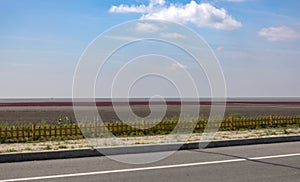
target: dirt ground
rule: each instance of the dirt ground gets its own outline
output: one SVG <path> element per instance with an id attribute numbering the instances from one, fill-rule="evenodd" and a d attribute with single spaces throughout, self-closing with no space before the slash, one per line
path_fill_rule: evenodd
<path id="1" fill-rule="evenodd" d="M 75 121 L 75 115 L 74 117 L 73 107 L 67 106 L 48 106 L 38 107 L 28 106 L 26 107 L 0 107 L 0 122 L 31 122 L 36 123 L 41 121 L 52 122 L 56 122 L 60 119 L 64 119 L 66 116 L 71 120 Z M 233 113 L 238 113 L 244 116 L 251 117 L 271 115 L 282 116 L 289 116 L 300 115 L 300 105 L 290 104 L 285 104 L 281 105 L 275 104 L 231 104 L 226 106 L 225 115 L 226 116 Z M 113 107 L 109 106 L 103 106 L 97 108 L 100 116 L 103 121 L 115 121 L 119 119 L 114 111 Z M 151 113 L 149 107 L 141 105 L 131 106 L 132 111 L 138 116 L 143 117 L 147 116 Z M 170 117 L 177 116 L 181 113 L 180 111 L 181 107 L 174 105 L 169 105 L 166 111 L 165 116 Z M 209 116 L 211 106 L 207 105 L 200 106 L 200 112 L 199 114 L 205 117 Z M 157 106 L 154 106 L 152 113 L 160 113 L 161 109 Z M 126 115 L 127 112 L 124 106 L 120 106 L 120 112 Z M 188 107 L 194 107 L 193 105 Z"/>

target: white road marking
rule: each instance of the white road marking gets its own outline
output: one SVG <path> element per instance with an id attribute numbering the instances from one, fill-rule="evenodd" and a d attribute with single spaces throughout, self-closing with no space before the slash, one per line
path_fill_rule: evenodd
<path id="1" fill-rule="evenodd" d="M 270 156 L 257 157 L 249 158 L 249 160 L 259 160 L 268 159 L 281 158 L 288 157 L 299 156 L 300 154 L 300 153 L 295 153 L 293 154 L 276 155 Z"/>
<path id="2" fill-rule="evenodd" d="M 172 168 L 187 167 L 205 165 L 217 164 L 228 163 L 240 162 L 250 160 L 262 160 L 267 159 L 280 158 L 291 157 L 300 156 L 300 153 L 295 153 L 293 154 L 276 155 L 270 156 L 254 157 L 250 158 L 232 159 L 228 160 L 212 161 L 207 162 L 191 163 L 184 164 L 168 165 L 161 166 L 145 167 L 140 168 L 120 169 L 116 170 L 98 171 L 94 172 L 78 173 L 68 174 L 54 175 L 46 176 L 32 177 L 20 178 L 12 179 L 0 180 L 0 182 L 7 182 L 22 181 L 37 180 L 54 179 L 59 178 L 76 177 L 83 176 L 98 175 L 105 174 L 122 173 L 127 172 L 144 171 L 148 170 L 167 169 Z"/>

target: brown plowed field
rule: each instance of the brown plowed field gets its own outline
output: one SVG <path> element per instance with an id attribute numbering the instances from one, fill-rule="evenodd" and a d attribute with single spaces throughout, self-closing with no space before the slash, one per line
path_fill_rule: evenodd
<path id="1" fill-rule="evenodd" d="M 44 120 L 48 122 L 57 122 L 61 118 L 65 118 L 67 115 L 69 119 L 76 121 L 75 120 L 72 103 L 63 103 L 65 104 L 57 103 L 41 103 L 37 104 L 27 103 L 28 104 L 20 103 L 12 103 L 8 104 L 0 104 L 0 122 L 33 122 L 35 123 Z M 271 115 L 282 116 L 287 116 L 300 115 L 300 102 L 235 102 L 231 102 L 227 104 L 225 113 L 225 117 L 232 113 L 240 113 L 241 115 L 250 117 Z M 102 105 L 98 103 L 98 110 L 101 117 L 104 121 L 114 121 L 118 120 L 118 118 L 114 111 L 112 106 L 106 103 Z M 143 117 L 147 116 L 150 112 L 149 106 L 144 103 L 134 104 L 136 103 L 131 103 L 131 108 L 136 115 Z M 172 117 L 180 114 L 180 104 L 173 102 L 175 103 L 168 103 L 167 111 L 165 116 Z M 211 107 L 210 103 L 201 103 L 200 115 L 209 116 Z M 153 112 L 161 112 L 159 104 L 155 104 L 151 107 L 155 107 Z M 195 103 L 186 104 L 190 107 L 195 107 L 194 105 Z M 121 111 L 126 112 L 124 108 L 122 111 L 122 107 L 127 107 L 125 106 L 119 106 Z"/>

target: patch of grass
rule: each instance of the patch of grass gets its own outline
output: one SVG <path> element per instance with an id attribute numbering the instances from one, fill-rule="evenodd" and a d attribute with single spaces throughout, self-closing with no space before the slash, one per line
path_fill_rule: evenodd
<path id="1" fill-rule="evenodd" d="M 29 147 L 27 147 L 23 150 L 28 151 L 32 151 L 33 149 Z"/>
<path id="2" fill-rule="evenodd" d="M 15 143 L 16 142 L 15 139 L 8 139 L 4 140 L 4 143 Z"/>
<path id="3" fill-rule="evenodd" d="M 235 119 L 239 119 L 244 117 L 241 113 L 235 112 L 230 114 L 229 113 L 229 117 L 233 117 Z"/>
<path id="4" fill-rule="evenodd" d="M 48 140 L 44 137 L 41 137 L 37 140 L 40 142 L 46 142 Z"/>
<path id="5" fill-rule="evenodd" d="M 13 149 L 7 149 L 6 152 L 17 152 L 17 150 L 12 148 Z"/>
<path id="6" fill-rule="evenodd" d="M 59 145 L 58 148 L 61 149 L 66 149 L 69 148 L 65 145 Z"/>
<path id="7" fill-rule="evenodd" d="M 47 144 L 45 148 L 44 146 L 44 150 L 51 150 L 52 149 L 51 145 L 48 144 L 48 146 Z"/>

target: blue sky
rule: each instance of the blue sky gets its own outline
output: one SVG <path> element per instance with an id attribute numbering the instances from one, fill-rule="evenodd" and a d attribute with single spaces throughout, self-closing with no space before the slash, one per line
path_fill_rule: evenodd
<path id="1" fill-rule="evenodd" d="M 222 67 L 227 84 L 228 96 L 300 96 L 299 72 L 300 64 L 300 2 L 293 0 L 206 0 L 198 1 L 185 0 L 181 1 L 147 0 L 131 0 L 127 1 L 115 0 L 15 0 L 0 0 L 0 83 L 1 87 L 0 98 L 41 97 L 71 97 L 73 76 L 80 57 L 87 46 L 99 35 L 112 27 L 124 22 L 139 19 L 159 19 L 177 22 L 186 26 L 199 34 L 213 49 Z M 172 14 L 172 8 L 176 11 L 182 13 Z"/>

